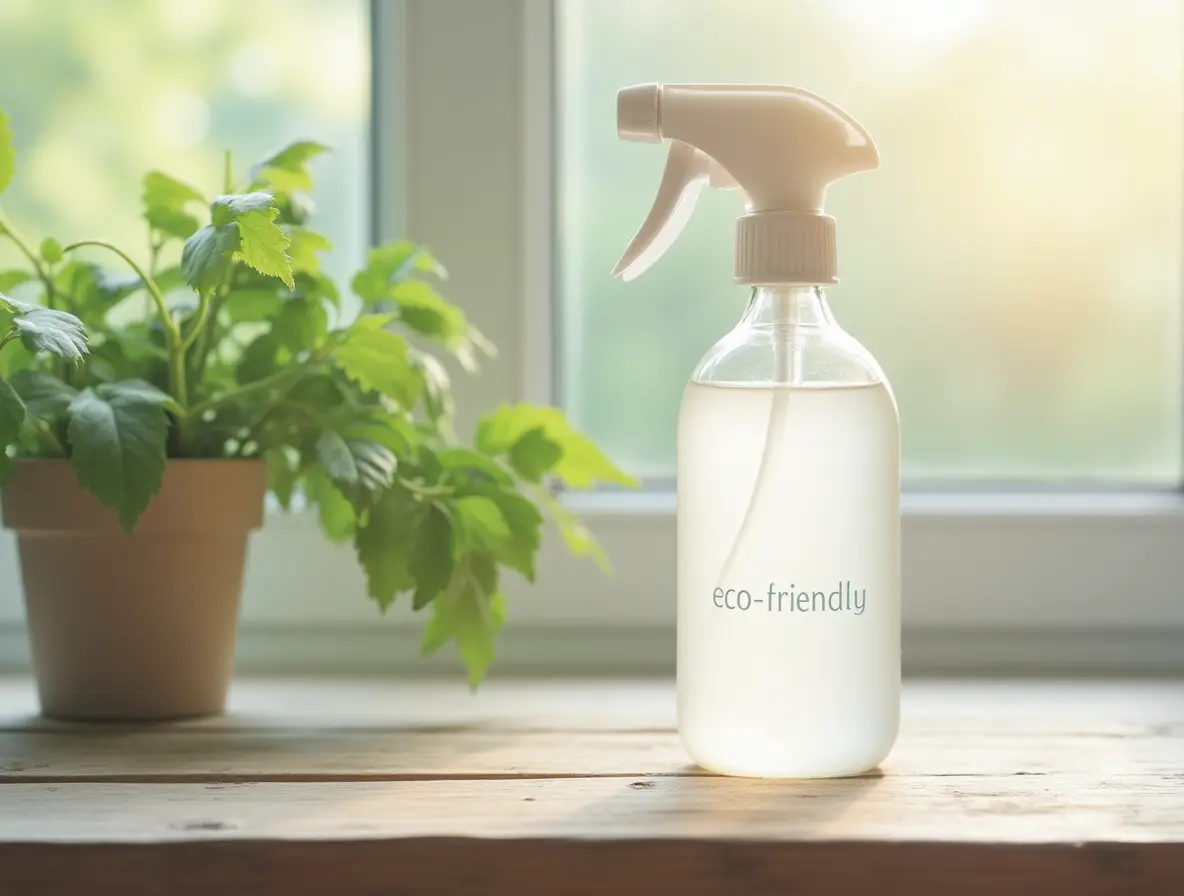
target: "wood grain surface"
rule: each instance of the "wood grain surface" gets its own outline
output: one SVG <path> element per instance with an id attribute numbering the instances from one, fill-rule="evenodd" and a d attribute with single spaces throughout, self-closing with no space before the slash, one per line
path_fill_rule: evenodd
<path id="1" fill-rule="evenodd" d="M 1184 682 L 919 682 L 906 687 L 901 739 L 882 768 L 861 777 L 826 781 L 767 781 L 713 777 L 690 764 L 677 739 L 670 682 L 492 682 L 475 697 L 459 684 L 280 680 L 242 682 L 227 717 L 161 726 L 86 726 L 40 719 L 28 681 L 0 681 L 0 893 L 253 893 L 700 893 L 1184 893 Z"/>

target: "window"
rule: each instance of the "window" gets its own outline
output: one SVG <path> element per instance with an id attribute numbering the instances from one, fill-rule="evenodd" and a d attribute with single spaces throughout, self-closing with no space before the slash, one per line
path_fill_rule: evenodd
<path id="1" fill-rule="evenodd" d="M 49 4 L 25 1 L 0 8 L 0 101 L 14 115 L 23 171 L 42 166 L 4 205 L 33 231 L 81 237 L 97 213 L 137 238 L 133 204 L 139 172 L 173 158 L 177 174 L 217 184 L 220 146 L 233 145 L 245 161 L 292 137 L 314 135 L 338 147 L 320 169 L 322 214 L 335 238 L 342 273 L 357 263 L 372 219 L 384 239 L 402 233 L 431 246 L 451 270 L 448 292 L 502 352 L 479 376 L 455 379 L 462 434 L 480 409 L 518 398 L 558 402 L 648 481 L 642 491 L 565 495 L 603 543 L 616 569 L 611 577 L 547 544 L 536 586 L 513 588 L 496 670 L 669 671 L 673 661 L 675 526 L 670 477 L 677 398 L 695 361 L 738 318 L 745 296 L 728 285 L 735 194 L 707 195 L 678 246 L 639 282 L 618 285 L 607 273 L 650 203 L 664 159 L 661 150 L 616 141 L 614 91 L 624 84 L 665 80 L 779 80 L 807 85 L 848 107 L 879 140 L 882 168 L 832 188 L 827 208 L 839 218 L 842 284 L 829 291 L 839 320 L 878 356 L 897 390 L 905 427 L 904 610 L 906 667 L 1097 666 L 1178 669 L 1184 652 L 1182 450 L 1181 340 L 1182 49 L 1180 4 L 1166 0 L 901 0 L 695 0 L 290 0 L 124 3 L 119 18 L 79 0 Z M 277 516 L 252 541 L 240 642 L 242 669 L 419 670 L 418 622 L 397 606 L 382 623 L 364 594 L 351 550 L 325 544 L 310 519 Z M 0 583 L 0 658 L 23 647 L 17 589 Z M 205 132 L 200 146 L 165 145 L 159 115 L 174 134 Z M 9 576 L 16 562 L 9 541 L 0 542 L 0 572 Z"/>
<path id="2" fill-rule="evenodd" d="M 137 202 L 144 173 L 156 167 L 215 193 L 223 182 L 222 148 L 231 149 L 239 172 L 292 139 L 316 139 L 336 149 L 319 167 L 319 222 L 335 241 L 329 271 L 343 277 L 362 257 L 368 239 L 365 195 L 370 76 L 366 3 L 361 0 L 266 0 L 245 4 L 219 0 L 129 0 L 116 6 L 73 0 L 5 3 L 0 11 L 0 102 L 9 114 L 18 153 L 18 176 L 3 200 L 10 217 L 30 234 L 56 236 L 64 243 L 98 235 L 147 255 L 146 237 Z M 0 246 L 0 260 L 13 259 L 11 246 Z"/>
<path id="3" fill-rule="evenodd" d="M 582 424 L 636 470 L 659 478 L 673 474 L 675 418 L 682 388 L 697 359 L 738 320 L 747 292 L 730 286 L 734 219 L 743 209 L 736 193 L 705 195 L 682 237 L 656 267 L 632 285 L 606 275 L 648 210 L 666 157 L 664 151 L 616 140 L 615 90 L 642 81 L 795 83 L 838 102 L 867 127 L 881 150 L 880 170 L 832 186 L 826 209 L 838 219 L 841 283 L 828 291 L 839 322 L 873 351 L 893 384 L 901 412 L 904 475 L 915 481 L 1180 485 L 1184 447 L 1182 337 L 1182 14 L 1177 1 L 846 0 L 567 1 L 559 4 L 556 21 L 557 149 L 560 233 L 558 278 L 560 395 Z"/>

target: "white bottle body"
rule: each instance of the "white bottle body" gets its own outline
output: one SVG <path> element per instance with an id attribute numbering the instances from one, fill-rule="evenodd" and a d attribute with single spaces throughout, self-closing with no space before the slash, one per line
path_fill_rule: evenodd
<path id="1" fill-rule="evenodd" d="M 678 431 L 678 714 L 681 739 L 692 758 L 703 767 L 725 774 L 770 777 L 823 777 L 857 774 L 877 766 L 888 754 L 897 735 L 900 691 L 900 596 L 899 425 L 895 401 L 874 360 L 836 327 L 831 332 L 864 355 L 858 367 L 871 373 L 861 382 L 691 382 L 683 396 Z M 807 327 L 793 337 L 796 351 L 809 349 Z"/>

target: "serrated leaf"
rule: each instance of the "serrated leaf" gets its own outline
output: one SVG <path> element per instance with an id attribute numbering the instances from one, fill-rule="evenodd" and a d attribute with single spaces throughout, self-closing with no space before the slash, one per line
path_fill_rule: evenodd
<path id="1" fill-rule="evenodd" d="M 49 421 L 55 420 L 65 413 L 70 403 L 78 394 L 76 389 L 68 385 L 58 378 L 47 373 L 27 369 L 18 371 L 11 377 L 10 384 L 21 398 L 29 414 L 36 418 Z"/>
<path id="2" fill-rule="evenodd" d="M 184 280 L 200 294 L 204 294 L 220 284 L 232 262 L 234 253 L 239 249 L 239 229 L 232 225 L 217 226 L 207 225 L 196 232 L 186 241 L 182 252 L 181 271 Z"/>
<path id="3" fill-rule="evenodd" d="M 465 489 L 465 493 L 483 496 L 495 503 L 509 530 L 510 536 L 503 544 L 489 546 L 500 562 L 516 570 L 528 581 L 533 582 L 535 577 L 535 562 L 541 541 L 541 530 L 543 518 L 537 507 L 528 499 L 510 487 L 491 486 L 486 484 L 469 484 Z"/>
<path id="4" fill-rule="evenodd" d="M 32 353 L 47 352 L 71 361 L 80 361 L 87 350 L 87 334 L 81 322 L 75 315 L 65 312 L 28 304 L 0 295 L 0 304 L 5 305 L 13 315 L 11 325 L 18 330 L 23 345 Z"/>
<path id="5" fill-rule="evenodd" d="M 526 431 L 510 447 L 509 458 L 513 467 L 521 476 L 529 481 L 537 482 L 549 471 L 553 468 L 563 455 L 563 449 L 559 444 L 548 437 L 542 427 L 536 427 Z"/>
<path id="6" fill-rule="evenodd" d="M 458 471 L 467 475 L 478 474 L 477 479 L 491 484 L 512 485 L 513 478 L 510 472 L 495 458 L 469 448 L 460 446 L 447 448 L 438 452 L 436 456 L 441 468 L 447 471 Z"/>
<path id="7" fill-rule="evenodd" d="M 15 172 L 15 151 L 7 115 L 0 109 L 0 193 L 7 189 Z"/>
<path id="8" fill-rule="evenodd" d="M 16 441 L 19 435 L 26 416 L 26 408 L 21 398 L 9 382 L 0 378 L 0 454 L 9 445 Z"/>
<path id="9" fill-rule="evenodd" d="M 367 492 L 381 491 L 392 484 L 397 464 L 395 454 L 383 444 L 367 439 L 348 438 L 332 430 L 326 430 L 321 433 L 316 445 L 317 459 L 330 477 L 348 486 L 359 486 Z"/>
<path id="10" fill-rule="evenodd" d="M 427 510 L 415 534 L 414 544 L 408 566 L 409 571 L 415 580 L 414 609 L 418 610 L 434 599 L 448 584 L 453 574 L 455 564 L 453 523 L 440 505 L 432 504 Z"/>
<path id="11" fill-rule="evenodd" d="M 389 289 L 416 274 L 430 274 L 442 279 L 448 278 L 446 270 L 427 248 L 407 241 L 400 240 L 371 249 L 365 267 L 355 275 L 351 285 L 355 294 L 365 302 L 372 303 L 389 297 Z"/>
<path id="12" fill-rule="evenodd" d="M 151 227 L 165 234 L 187 240 L 198 228 L 199 223 L 196 217 L 184 210 L 188 203 L 206 205 L 206 199 L 202 193 L 189 185 L 159 171 L 150 171 L 143 177 L 142 200 L 145 218 Z"/>
<path id="13" fill-rule="evenodd" d="M 567 546 L 573 556 L 590 556 L 605 574 L 610 574 L 612 570 L 611 563 L 596 538 L 580 519 L 559 500 L 552 496 L 544 489 L 540 488 L 538 492 L 540 502 L 547 508 Z"/>
<path id="14" fill-rule="evenodd" d="M 481 550 L 497 553 L 512 536 L 508 523 L 497 504 L 490 498 L 478 495 L 471 495 L 457 499 L 452 505 L 467 542 Z"/>
<path id="15" fill-rule="evenodd" d="M 126 399 L 157 405 L 180 414 L 180 407 L 172 396 L 143 380 L 133 378 L 98 386 L 98 395 L 109 399 L 116 396 Z"/>
<path id="16" fill-rule="evenodd" d="M 389 489 L 370 511 L 364 524 L 359 527 L 354 539 L 356 554 L 366 574 L 368 594 L 384 612 L 399 592 L 413 589 L 416 583 L 409 569 L 413 539 L 423 512 L 423 506 L 399 489 Z"/>
<path id="17" fill-rule="evenodd" d="M 455 582 L 448 591 L 433 603 L 433 616 L 425 627 L 421 648 L 424 654 L 432 653 L 449 640 L 456 641 L 458 653 L 466 667 L 470 685 L 475 688 L 483 678 L 493 658 L 496 632 L 504 625 L 506 609 L 504 596 L 498 591 L 488 592 L 483 588 L 478 575 L 466 566 L 458 574 Z"/>
<path id="18" fill-rule="evenodd" d="M 449 420 L 456 411 L 450 387 L 450 378 L 445 368 L 434 356 L 413 350 L 411 355 L 414 365 L 420 370 L 423 380 L 423 403 L 429 419 L 436 424 Z"/>
<path id="19" fill-rule="evenodd" d="M 422 375 L 412 363 L 408 343 L 402 336 L 383 329 L 386 319 L 380 316 L 367 316 L 359 319 L 350 327 L 343 341 L 333 354 L 342 371 L 364 389 L 378 392 L 395 400 L 406 410 L 415 406 L 422 387 Z"/>
<path id="20" fill-rule="evenodd" d="M 317 232 L 294 226 L 289 232 L 290 242 L 287 250 L 293 273 L 300 273 L 317 274 L 320 269 L 320 259 L 318 253 L 332 250 L 332 244 L 328 238 Z"/>
<path id="21" fill-rule="evenodd" d="M 51 237 L 47 237 L 42 240 L 39 249 L 39 253 L 41 257 L 47 264 L 54 265 L 60 262 L 63 257 L 62 247 L 59 241 Z"/>
<path id="22" fill-rule="evenodd" d="M 323 469 L 313 468 L 305 474 L 305 494 L 317 507 L 318 522 L 327 538 L 334 543 L 340 543 L 348 541 L 355 536 L 357 525 L 357 515 L 353 506 L 341 491 L 332 481 Z"/>
<path id="23" fill-rule="evenodd" d="M 299 477 L 297 463 L 296 452 L 287 445 L 266 450 L 262 456 L 266 464 L 268 488 L 274 495 L 281 508 L 286 512 L 290 510 L 292 497 Z"/>
<path id="24" fill-rule="evenodd" d="M 599 482 L 613 483 L 631 486 L 636 484 L 634 479 L 616 467 L 606 455 L 585 435 L 574 428 L 559 409 L 522 403 L 511 405 L 504 405 L 481 419 L 477 428 L 476 448 L 492 455 L 508 454 L 516 442 L 528 432 L 537 428 L 541 429 L 547 438 L 559 446 L 563 453 L 551 469 L 552 473 L 573 488 L 587 488 Z"/>
<path id="25" fill-rule="evenodd" d="M 67 434 L 71 445 L 71 463 L 77 474 L 80 485 L 92 492 L 102 503 L 115 511 L 122 526 L 130 532 L 160 487 L 166 462 L 165 448 L 168 426 L 167 416 L 158 402 L 146 400 L 136 389 L 122 390 L 100 386 L 103 395 L 87 388 L 70 403 Z"/>
<path id="26" fill-rule="evenodd" d="M 237 220 L 240 237 L 239 250 L 243 260 L 248 266 L 262 274 L 278 277 L 290 290 L 295 288 L 291 263 L 285 251 L 289 244 L 289 237 L 272 221 L 277 211 L 269 206 L 266 211 L 251 211 L 241 215 Z"/>
<path id="27" fill-rule="evenodd" d="M 254 166 L 252 176 L 254 182 L 261 185 L 267 183 L 284 193 L 312 189 L 312 179 L 306 164 L 312 159 L 331 150 L 326 145 L 311 141 L 299 141 L 288 145 L 266 157 Z"/>
<path id="28" fill-rule="evenodd" d="M 240 219 L 246 215 L 262 211 L 268 217 L 268 221 L 272 221 L 279 210 L 275 208 L 273 195 L 268 192 L 256 191 L 243 194 L 227 194 L 216 197 L 210 205 L 212 223 L 216 226 L 221 226 Z"/>

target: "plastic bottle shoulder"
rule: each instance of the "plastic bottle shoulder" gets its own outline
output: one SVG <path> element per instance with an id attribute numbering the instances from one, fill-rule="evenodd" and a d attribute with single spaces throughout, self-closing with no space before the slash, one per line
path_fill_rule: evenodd
<path id="1" fill-rule="evenodd" d="M 707 384 L 766 385 L 788 385 L 805 388 L 840 387 L 888 383 L 883 371 L 869 350 L 835 324 L 826 326 L 782 327 L 776 325 L 738 326 L 717 342 L 698 363 L 691 377 L 692 381 Z"/>

